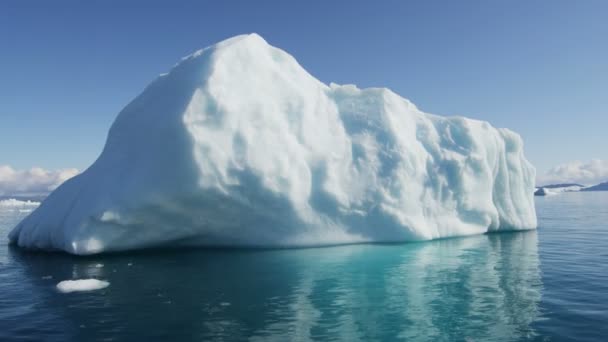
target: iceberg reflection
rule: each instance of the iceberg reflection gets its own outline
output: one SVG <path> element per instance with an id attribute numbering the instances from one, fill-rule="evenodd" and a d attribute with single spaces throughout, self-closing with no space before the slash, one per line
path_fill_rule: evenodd
<path id="1" fill-rule="evenodd" d="M 360 245 L 292 250 L 194 250 L 175 252 L 154 252 L 75 258 L 62 255 L 37 255 L 14 250 L 11 257 L 22 264 L 35 291 L 42 292 L 43 303 L 35 303 L 64 321 L 71 336 L 80 340 L 112 338 L 169 338 L 183 340 L 237 339 L 276 340 L 481 340 L 528 339 L 536 335 L 530 325 L 538 318 L 542 287 L 537 246 L 537 232 L 529 232 L 497 234 L 410 244 Z M 108 280 L 112 285 L 102 291 L 74 295 L 54 294 L 53 285 L 60 280 L 91 277 Z M 50 274 L 51 280 L 40 280 Z"/>

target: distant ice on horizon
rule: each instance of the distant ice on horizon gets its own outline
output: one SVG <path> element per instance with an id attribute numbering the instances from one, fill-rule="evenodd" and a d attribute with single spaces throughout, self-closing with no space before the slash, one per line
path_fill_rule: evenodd
<path id="1" fill-rule="evenodd" d="M 26 207 L 31 208 L 36 207 L 40 205 L 40 202 L 28 200 L 25 200 L 25 201 L 12 198 L 7 198 L 9 199 L 4 199 L 0 200 L 0 208 L 22 208 Z"/>
<path id="2" fill-rule="evenodd" d="M 460 117 L 444 117 L 423 113 L 415 105 L 386 88 L 360 89 L 353 85 L 326 85 L 313 77 L 289 54 L 268 44 L 261 36 L 253 34 L 231 38 L 186 57 L 168 73 L 160 76 L 121 111 L 111 128 L 103 152 L 90 168 L 64 183 L 10 233 L 11 242 L 25 248 L 59 250 L 79 255 L 162 246 L 213 246 L 288 247 L 326 245 L 359 242 L 398 242 L 468 235 L 500 230 L 534 229 L 537 224 L 533 195 L 535 170 L 524 156 L 522 138 L 511 130 L 492 127 L 489 123 Z"/>

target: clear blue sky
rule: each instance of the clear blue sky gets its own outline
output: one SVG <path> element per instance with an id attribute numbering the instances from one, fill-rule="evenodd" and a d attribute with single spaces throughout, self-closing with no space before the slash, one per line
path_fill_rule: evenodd
<path id="1" fill-rule="evenodd" d="M 527 156 L 541 172 L 554 165 L 573 160 L 608 159 L 608 1 L 269 1 L 136 2 L 132 1 L 20 1 L 0 0 L 0 163 L 19 168 L 38 166 L 47 168 L 86 167 L 100 154 L 109 127 L 117 113 L 151 81 L 192 51 L 237 34 L 258 32 L 270 43 L 294 55 L 307 70 L 324 82 L 353 83 L 363 87 L 386 86 L 412 101 L 425 111 L 445 115 L 462 115 L 490 121 L 494 125 L 515 130 L 525 138 Z"/>

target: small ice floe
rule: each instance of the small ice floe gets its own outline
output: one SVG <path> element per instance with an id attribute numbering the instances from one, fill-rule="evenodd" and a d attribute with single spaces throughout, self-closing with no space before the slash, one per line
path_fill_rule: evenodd
<path id="1" fill-rule="evenodd" d="M 102 268 L 105 266 L 103 264 L 99 263 L 94 266 L 97 268 Z"/>
<path id="2" fill-rule="evenodd" d="M 42 279 L 46 280 L 51 279 L 54 277 L 51 275 L 45 275 L 47 276 L 42 276 Z"/>
<path id="3" fill-rule="evenodd" d="M 59 282 L 56 286 L 59 291 L 63 293 L 67 293 L 85 291 L 90 291 L 102 289 L 107 287 L 111 284 L 109 282 L 96 279 L 81 279 L 77 280 L 66 280 Z"/>
<path id="4" fill-rule="evenodd" d="M 228 302 L 222 302 L 221 301 L 220 306 L 227 307 L 225 306 L 229 306 L 232 304 Z"/>
<path id="5" fill-rule="evenodd" d="M 126 265 L 129 267 L 133 265 L 133 264 L 134 263 L 130 262 Z"/>
<path id="6" fill-rule="evenodd" d="M 32 201 L 29 200 L 23 201 L 17 199 L 11 198 L 7 199 L 0 200 L 0 207 L 18 208 L 29 207 L 36 207 L 40 205 L 40 202 Z"/>

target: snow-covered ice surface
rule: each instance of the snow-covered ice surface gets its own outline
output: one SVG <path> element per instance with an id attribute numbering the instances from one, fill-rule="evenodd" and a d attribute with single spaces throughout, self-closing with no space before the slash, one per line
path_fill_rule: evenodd
<path id="1" fill-rule="evenodd" d="M 561 193 L 562 192 L 575 192 L 579 191 L 585 187 L 582 186 L 567 186 L 563 187 L 551 188 L 552 191 Z"/>
<path id="2" fill-rule="evenodd" d="M 407 100 L 385 88 L 360 89 L 353 85 L 325 85 L 304 70 L 290 54 L 271 46 L 256 34 L 235 37 L 187 56 L 168 73 L 160 76 L 120 113 L 110 130 L 106 145 L 100 157 L 88 170 L 64 183 L 10 233 L 10 241 L 25 248 L 60 249 L 76 255 L 162 246 L 204 245 L 209 246 L 308 246 L 373 241 L 378 242 L 422 240 L 510 229 L 534 229 L 537 223 L 533 199 L 535 170 L 524 156 L 522 139 L 512 131 L 494 128 L 486 122 L 457 117 L 444 117 L 423 113 Z"/>
<path id="3" fill-rule="evenodd" d="M 79 292 L 86 291 L 90 291 L 102 289 L 107 287 L 111 284 L 109 282 L 96 279 L 81 279 L 77 280 L 66 280 L 59 282 L 56 286 L 59 291 L 63 293 Z"/>

